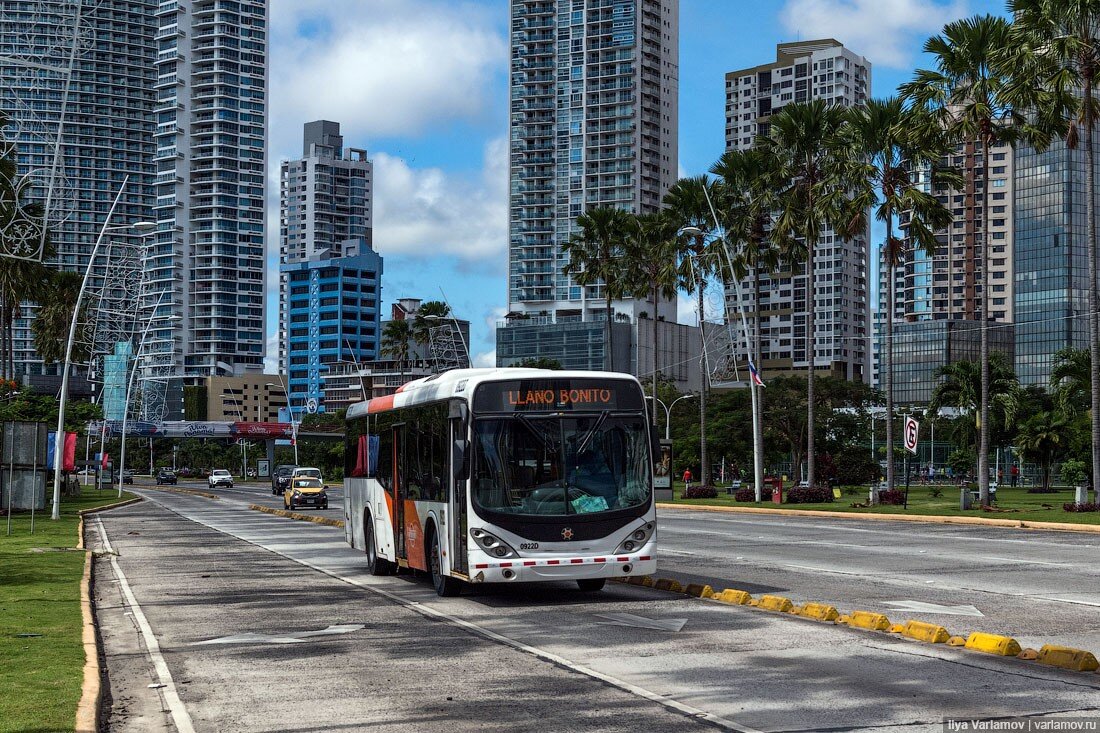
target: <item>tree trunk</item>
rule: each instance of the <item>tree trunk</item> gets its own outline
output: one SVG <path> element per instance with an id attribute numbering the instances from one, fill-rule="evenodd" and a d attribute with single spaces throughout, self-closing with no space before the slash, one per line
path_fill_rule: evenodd
<path id="1" fill-rule="evenodd" d="M 984 135 L 982 142 L 983 217 L 981 284 L 982 284 L 980 338 L 981 388 L 978 465 L 979 501 L 981 506 L 989 506 L 989 485 L 988 456 L 990 436 L 989 423 L 990 383 L 989 348 L 989 286 L 990 282 L 989 269 L 989 239 L 991 183 L 988 179 L 992 142 L 991 135 Z"/>
<path id="2" fill-rule="evenodd" d="M 656 427 L 658 419 L 658 401 L 657 403 L 659 361 L 658 350 L 658 321 L 657 316 L 659 292 L 655 282 L 652 291 L 653 298 L 652 329 L 653 366 L 652 383 L 652 405 L 653 419 L 652 424 Z"/>
<path id="3" fill-rule="evenodd" d="M 700 357 L 700 373 L 701 379 L 699 405 L 700 427 L 700 481 L 702 486 L 710 486 L 710 474 L 707 451 L 706 416 L 706 400 L 708 379 L 705 348 L 706 340 L 704 329 L 704 294 L 705 282 L 701 267 L 698 274 L 699 280 L 697 293 L 700 335 L 703 346 Z"/>
<path id="4" fill-rule="evenodd" d="M 758 261 L 754 266 L 754 287 L 753 304 L 754 312 L 752 353 L 754 364 L 759 372 L 761 365 L 760 293 L 761 281 L 759 262 L 759 248 L 761 243 L 757 242 Z M 762 416 L 764 408 L 765 390 L 758 387 L 754 387 L 757 397 L 757 413 L 754 418 L 756 422 L 755 428 L 758 435 L 763 436 L 763 429 Z M 754 457 L 754 484 L 756 491 L 755 499 L 760 502 L 763 498 L 763 486 L 756 481 L 755 470 L 755 455 Z M 763 453 L 763 445 L 760 452 Z"/>
<path id="5" fill-rule="evenodd" d="M 892 248 L 892 211 L 888 205 L 886 209 L 887 228 L 886 251 L 886 265 L 888 269 L 888 290 L 886 319 L 887 323 L 887 335 L 884 353 L 886 410 L 886 471 L 887 489 L 891 491 L 895 489 L 894 437 L 894 395 L 893 372 L 893 353 L 895 282 L 895 260 Z M 871 504 L 878 504 L 878 492 L 874 490 L 871 494 Z"/>
<path id="6" fill-rule="evenodd" d="M 806 285 L 807 315 L 806 322 L 806 345 L 808 364 L 807 387 L 807 486 L 814 487 L 816 478 L 815 465 L 815 368 L 816 364 L 815 353 L 816 349 L 814 279 L 814 252 L 816 243 L 807 234 L 806 241 L 807 250 Z M 808 208 L 812 210 L 812 198 L 808 203 Z"/>
<path id="7" fill-rule="evenodd" d="M 606 371 L 614 371 L 613 350 L 612 308 L 612 302 L 609 287 L 605 282 L 606 308 L 607 330 L 607 342 Z"/>
<path id="8" fill-rule="evenodd" d="M 1092 454 L 1092 485 L 1095 489 L 1100 484 L 1100 313 L 1100 300 L 1098 296 L 1097 251 L 1095 156 L 1093 145 L 1093 120 L 1090 112 L 1086 112 L 1086 122 L 1084 132 L 1084 141 L 1086 156 L 1086 211 L 1088 243 L 1089 290 L 1089 337 L 1090 359 Z M 1093 95 L 1093 80 L 1090 74 L 1084 83 L 1084 110 L 1091 110 Z"/>

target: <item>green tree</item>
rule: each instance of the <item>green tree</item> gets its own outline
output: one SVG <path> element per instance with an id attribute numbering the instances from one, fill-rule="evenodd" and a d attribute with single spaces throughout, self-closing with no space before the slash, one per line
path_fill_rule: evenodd
<path id="1" fill-rule="evenodd" d="M 440 325 L 445 319 L 449 319 L 452 315 L 450 307 L 443 301 L 426 301 L 420 305 L 413 319 L 412 326 L 413 339 L 419 344 L 427 345 L 430 340 L 430 330 Z"/>
<path id="2" fill-rule="evenodd" d="M 1052 134 L 1049 127 L 1034 124 L 1017 104 L 1021 98 L 1014 94 L 1013 66 L 1002 62 L 1012 40 L 1009 21 L 985 14 L 947 24 L 940 35 L 929 38 L 923 50 L 932 57 L 936 68 L 918 70 L 913 80 L 901 86 L 903 96 L 934 116 L 951 138 L 973 146 L 982 153 L 976 168 L 982 181 L 988 181 L 991 148 L 998 143 L 1015 144 L 1022 137 L 1040 150 L 1048 145 Z M 990 261 L 988 227 L 983 227 L 981 258 L 981 340 L 980 353 L 981 375 L 978 462 L 979 497 L 983 506 L 989 504 L 989 413 L 991 402 L 991 385 L 989 337 L 989 273 L 984 264 Z M 985 184 L 984 221 L 990 221 L 992 186 Z"/>
<path id="3" fill-rule="evenodd" d="M 382 353 L 395 359 L 398 363 L 401 378 L 404 380 L 412 344 L 415 339 L 413 332 L 412 321 L 394 319 L 386 322 L 382 332 L 381 347 Z"/>
<path id="4" fill-rule="evenodd" d="M 857 189 L 856 203 L 866 208 L 874 208 L 875 218 L 886 225 L 886 240 L 883 249 L 883 264 L 890 270 L 887 279 L 886 337 L 883 352 L 883 374 L 886 404 L 886 477 L 888 490 L 895 489 L 893 352 L 895 287 L 894 269 L 904 260 L 906 245 L 933 255 L 937 247 L 935 230 L 947 227 L 953 221 L 952 213 L 926 186 L 923 175 L 934 173 L 933 186 L 962 185 L 961 176 L 940 171 L 939 161 L 949 150 L 946 140 L 930 116 L 919 108 L 907 107 L 899 97 L 882 100 L 871 100 L 864 106 L 852 108 L 845 131 L 846 140 L 856 158 L 864 160 L 864 185 Z M 894 215 L 902 216 L 901 226 L 906 239 L 894 237 Z M 871 500 L 878 503 L 876 491 Z"/>
<path id="5" fill-rule="evenodd" d="M 1042 488 L 1049 491 L 1051 471 L 1054 461 L 1062 454 L 1066 440 L 1066 418 L 1058 413 L 1048 411 L 1035 414 L 1023 422 L 1016 437 L 1016 446 L 1026 458 L 1039 464 L 1042 472 Z"/>
<path id="6" fill-rule="evenodd" d="M 48 277 L 39 284 L 37 301 L 40 307 L 31 326 L 36 353 L 46 363 L 63 362 L 71 324 L 83 277 L 77 273 L 62 271 L 50 271 Z M 90 322 L 95 305 L 86 297 L 81 305 L 76 332 L 81 333 L 86 324 Z M 87 344 L 78 339 L 74 342 L 71 357 L 71 362 L 86 362 L 90 357 L 90 350 Z"/>
<path id="7" fill-rule="evenodd" d="M 624 263 L 623 258 L 625 245 L 631 225 L 629 213 L 621 209 L 608 206 L 593 207 L 576 219 L 580 230 L 563 245 L 562 252 L 569 260 L 563 268 L 563 273 L 572 277 L 575 282 L 583 287 L 602 287 L 606 306 L 607 345 L 605 367 L 609 371 L 614 369 L 613 310 L 613 301 L 625 295 Z"/>
<path id="8" fill-rule="evenodd" d="M 716 225 L 711 210 L 711 204 L 720 193 L 716 184 L 704 175 L 679 180 L 669 190 L 664 198 L 667 214 L 679 229 L 686 227 L 694 227 L 702 233 L 695 235 L 684 235 L 693 244 L 689 247 L 682 247 L 682 251 L 690 251 L 690 255 L 681 259 L 681 280 L 688 292 L 696 294 L 700 332 L 704 328 L 706 280 L 711 276 L 722 271 L 720 246 L 722 241 L 709 236 L 715 232 Z M 704 485 L 711 484 L 710 467 L 707 451 L 707 398 L 709 378 L 706 368 L 706 355 L 704 350 L 700 357 L 701 384 L 699 398 L 700 442 L 700 482 Z"/>
<path id="9" fill-rule="evenodd" d="M 1049 382 L 1059 409 L 1068 416 L 1075 416 L 1089 405 L 1092 373 L 1090 348 L 1078 349 L 1067 347 L 1055 352 Z"/>
<path id="10" fill-rule="evenodd" d="M 866 211 L 854 206 L 849 193 L 859 185 L 864 170 L 845 141 L 844 130 L 847 118 L 844 108 L 816 100 L 805 104 L 789 104 L 771 118 L 769 134 L 763 141 L 764 148 L 779 161 L 782 179 L 790 181 L 781 198 L 781 207 L 772 229 L 772 236 L 790 261 L 804 263 L 806 282 L 806 317 L 805 354 L 807 363 L 806 404 L 808 425 L 814 425 L 816 368 L 815 291 L 816 284 L 815 251 L 826 227 L 831 227 L 842 240 L 866 229 Z M 815 482 L 815 429 L 806 430 L 808 479 L 812 486 Z"/>
<path id="11" fill-rule="evenodd" d="M 517 362 L 513 366 L 519 368 L 548 369 L 546 370 L 560 370 L 564 369 L 560 361 L 546 357 L 530 357 Z"/>

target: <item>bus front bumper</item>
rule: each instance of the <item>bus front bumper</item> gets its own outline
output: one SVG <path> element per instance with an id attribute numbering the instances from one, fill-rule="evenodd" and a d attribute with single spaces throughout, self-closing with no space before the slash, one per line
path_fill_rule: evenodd
<path id="1" fill-rule="evenodd" d="M 550 558 L 527 558 L 493 559 L 485 558 L 475 559 L 471 564 L 470 580 L 475 583 L 518 582 L 528 582 L 598 578 L 611 578 L 650 575 L 656 571 L 657 565 L 655 552 L 646 548 L 645 552 L 630 555 Z"/>

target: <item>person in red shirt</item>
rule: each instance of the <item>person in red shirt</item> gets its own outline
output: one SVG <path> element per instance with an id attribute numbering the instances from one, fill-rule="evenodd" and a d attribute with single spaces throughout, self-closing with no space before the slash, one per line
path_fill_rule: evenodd
<path id="1" fill-rule="evenodd" d="M 1017 464 L 1013 464 L 1010 469 L 1010 478 L 1012 487 L 1016 487 L 1018 483 L 1019 475 L 1019 469 Z"/>
<path id="2" fill-rule="evenodd" d="M 686 468 L 683 475 L 683 480 L 686 486 L 690 486 L 692 478 L 692 474 L 690 468 Z"/>

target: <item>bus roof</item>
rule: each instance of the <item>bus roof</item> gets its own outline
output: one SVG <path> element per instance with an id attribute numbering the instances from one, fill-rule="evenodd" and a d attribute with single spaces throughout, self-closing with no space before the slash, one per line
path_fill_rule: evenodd
<path id="1" fill-rule="evenodd" d="M 633 375 L 615 372 L 568 370 L 552 370 L 528 368 L 475 368 L 471 369 L 456 369 L 411 381 L 402 386 L 393 394 L 353 404 L 347 409 L 346 418 L 350 419 L 403 407 L 454 397 L 468 400 L 480 383 L 526 378 L 574 378 L 625 379 L 638 382 Z"/>

